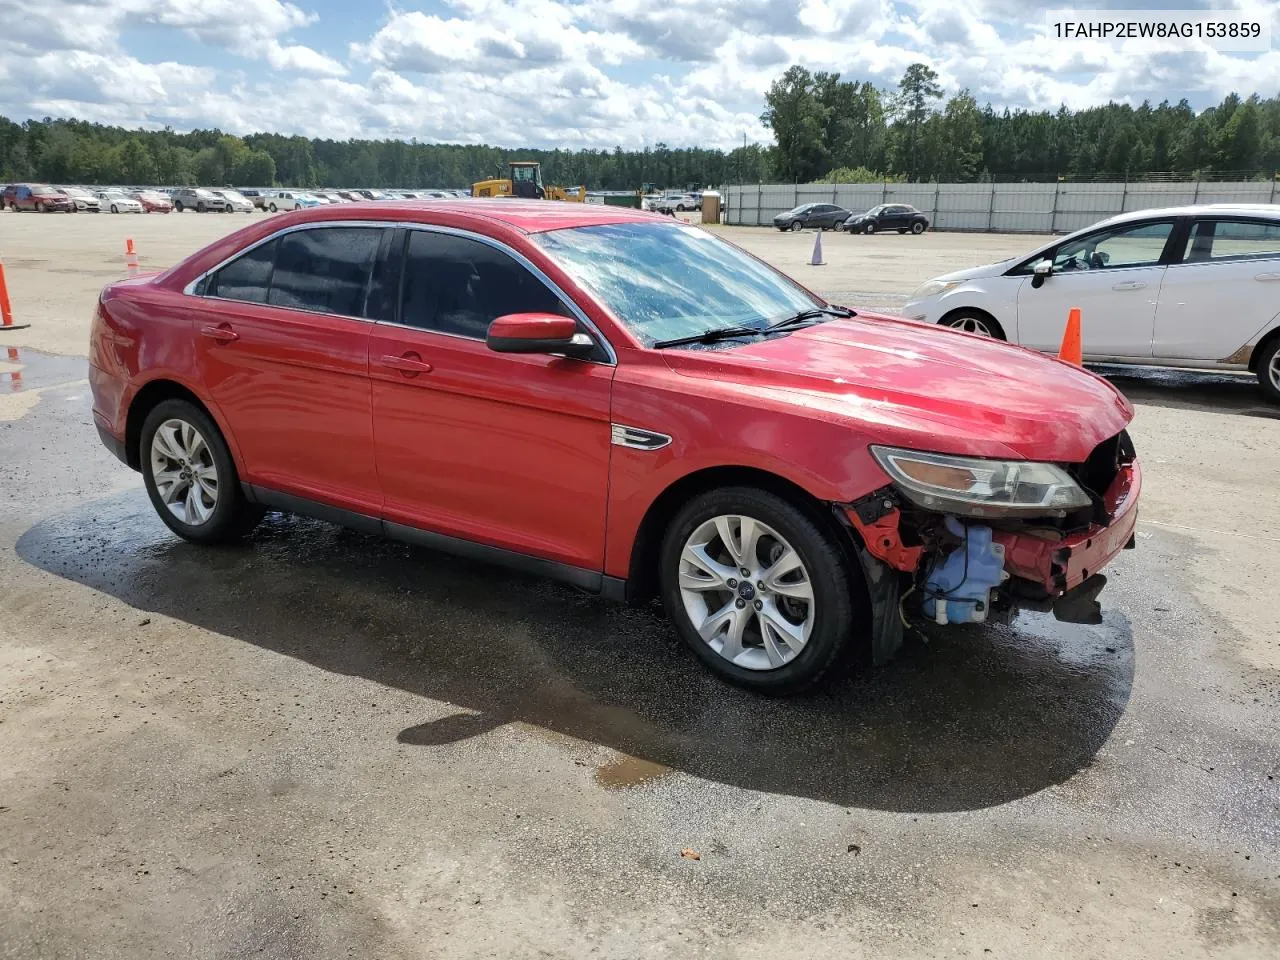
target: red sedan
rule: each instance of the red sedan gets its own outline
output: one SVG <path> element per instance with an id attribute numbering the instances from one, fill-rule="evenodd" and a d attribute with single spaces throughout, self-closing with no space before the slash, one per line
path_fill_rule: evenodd
<path id="1" fill-rule="evenodd" d="M 847 652 L 880 663 L 899 645 L 904 611 L 941 623 L 980 622 L 1028 605 L 1076 621 L 1096 619 L 1101 567 L 1132 542 L 1141 472 L 1125 430 L 1133 410 L 1112 385 L 1088 372 L 1000 341 L 835 307 L 713 233 L 665 217 L 612 207 L 503 199 L 383 202 L 319 207 L 253 224 L 211 245 L 163 274 L 114 282 L 101 295 L 92 332 L 91 369 L 95 420 L 104 443 L 142 475 L 158 515 L 177 535 L 206 544 L 242 536 L 269 509 L 292 511 L 544 574 L 620 600 L 660 595 L 679 634 L 705 663 L 730 681 L 767 692 L 795 691 L 826 677 Z"/>
<path id="2" fill-rule="evenodd" d="M 165 194 L 158 191 L 142 190 L 132 194 L 142 205 L 144 212 L 149 213 L 153 212 L 170 213 L 173 208 L 172 200 Z"/>

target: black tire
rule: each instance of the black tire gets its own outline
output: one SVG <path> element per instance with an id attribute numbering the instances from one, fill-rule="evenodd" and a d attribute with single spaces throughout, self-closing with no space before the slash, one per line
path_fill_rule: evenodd
<path id="1" fill-rule="evenodd" d="M 269 212 L 276 213 L 278 209 L 276 204 L 274 202 L 269 205 Z"/>
<path id="2" fill-rule="evenodd" d="M 870 235 L 875 233 L 877 228 L 875 223 L 866 223 L 863 228 L 863 233 Z"/>
<path id="3" fill-rule="evenodd" d="M 910 229 L 913 235 L 920 235 L 925 231 L 926 225 L 920 221 L 912 222 Z"/>
<path id="4" fill-rule="evenodd" d="M 116 204 L 112 204 L 110 207 L 110 212 L 113 214 L 118 214 L 118 209 Z"/>
<path id="5" fill-rule="evenodd" d="M 666 532 L 660 553 L 659 579 L 664 606 L 678 634 L 702 662 L 724 680 L 759 693 L 781 696 L 801 692 L 827 679 L 855 638 L 864 640 L 869 649 L 868 622 L 863 591 L 859 590 L 861 572 L 837 539 L 838 532 L 825 528 L 818 519 L 781 496 L 753 487 L 730 487 L 709 491 L 693 498 L 676 514 Z M 680 558 L 687 540 L 701 524 L 725 514 L 748 516 L 769 526 L 789 542 L 805 566 L 814 595 L 814 621 L 807 641 L 793 659 L 773 669 L 748 669 L 721 656 L 699 634 L 682 599 L 680 585 Z"/>
<path id="6" fill-rule="evenodd" d="M 998 321 L 992 316 L 984 311 L 973 309 L 958 309 L 948 314 L 939 320 L 939 325 L 963 330 L 975 334 L 989 336 L 994 339 L 1007 340 L 1007 336 Z"/>
<path id="7" fill-rule="evenodd" d="M 37 201 L 34 206 L 37 213 L 43 213 L 47 211 L 43 202 Z"/>
<path id="8" fill-rule="evenodd" d="M 181 201 L 174 201 L 173 208 L 174 212 L 183 213 L 184 207 Z"/>
<path id="9" fill-rule="evenodd" d="M 196 204 L 196 212 L 201 213 L 206 212 L 206 207 L 205 202 L 201 201 Z"/>
<path id="10" fill-rule="evenodd" d="M 1267 399 L 1273 403 L 1280 404 L 1280 355 L 1280 337 L 1274 337 L 1263 350 L 1259 357 L 1256 369 L 1256 374 L 1263 392 Z"/>
<path id="11" fill-rule="evenodd" d="M 836 231 L 843 231 L 845 228 L 845 220 L 838 220 L 833 224 L 832 229 Z"/>
<path id="12" fill-rule="evenodd" d="M 788 228 L 791 232 L 796 232 L 800 231 L 803 227 L 803 225 L 800 221 L 796 220 L 791 222 Z"/>
<path id="13" fill-rule="evenodd" d="M 685 212 L 686 208 L 683 204 L 679 204 L 675 207 L 677 212 Z"/>
<path id="14" fill-rule="evenodd" d="M 218 427 L 203 409 L 184 399 L 171 399 L 160 402 L 147 416 L 142 426 L 139 451 L 139 458 L 145 486 L 154 508 L 164 523 L 179 536 L 189 541 L 202 544 L 219 544 L 233 542 L 243 537 L 259 522 L 265 511 L 245 500 L 233 459 Z M 218 489 L 217 499 L 209 519 L 199 524 L 188 524 L 173 514 L 161 499 L 153 473 L 150 453 L 154 436 L 159 427 L 168 420 L 180 420 L 193 426 L 204 440 L 212 464 L 217 471 Z"/>

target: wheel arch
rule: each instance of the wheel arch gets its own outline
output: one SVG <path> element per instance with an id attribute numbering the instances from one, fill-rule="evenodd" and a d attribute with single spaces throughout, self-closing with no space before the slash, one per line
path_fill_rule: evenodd
<path id="1" fill-rule="evenodd" d="M 732 465 L 722 465 L 695 470 L 673 481 L 656 496 L 643 515 L 634 537 L 628 569 L 627 596 L 629 600 L 641 601 L 653 598 L 658 592 L 658 562 L 663 538 L 673 518 L 690 499 L 713 489 L 730 486 L 747 486 L 765 490 L 783 498 L 806 513 L 818 525 L 832 532 L 836 539 L 848 553 L 857 569 L 856 532 L 839 522 L 830 506 L 790 479 L 761 468 Z"/>
<path id="2" fill-rule="evenodd" d="M 1277 325 L 1265 334 L 1258 342 L 1251 352 L 1248 369 L 1256 375 L 1259 370 L 1262 357 L 1280 337 L 1280 325 Z"/>
<path id="3" fill-rule="evenodd" d="M 1001 340 L 1008 341 L 1008 334 L 995 316 L 983 308 L 971 306 L 964 306 L 948 310 L 938 321 L 938 325 L 950 326 L 948 321 L 961 314 L 969 313 L 978 314 L 990 322 Z"/>
<path id="4" fill-rule="evenodd" d="M 186 400 L 202 410 L 215 424 L 227 445 L 237 469 L 243 475 L 242 464 L 238 449 L 219 412 L 189 387 L 176 380 L 161 377 L 144 384 L 130 400 L 126 417 L 125 438 L 125 449 L 128 466 L 136 470 L 141 470 L 141 436 L 143 424 L 151 411 L 162 402 L 172 399 Z"/>

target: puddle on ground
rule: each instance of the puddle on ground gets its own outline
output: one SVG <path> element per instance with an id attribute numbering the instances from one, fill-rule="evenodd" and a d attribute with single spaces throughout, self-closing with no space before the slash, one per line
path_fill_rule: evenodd
<path id="1" fill-rule="evenodd" d="M 44 353 L 25 347 L 5 346 L 0 342 L 0 394 L 12 393 L 58 385 L 84 379 L 87 375 L 87 361 L 81 357 L 70 357 Z"/>
<path id="2" fill-rule="evenodd" d="M 596 783 L 607 789 L 623 789 L 639 785 L 659 778 L 671 772 L 671 767 L 625 754 L 617 759 L 598 768 L 595 775 Z"/>

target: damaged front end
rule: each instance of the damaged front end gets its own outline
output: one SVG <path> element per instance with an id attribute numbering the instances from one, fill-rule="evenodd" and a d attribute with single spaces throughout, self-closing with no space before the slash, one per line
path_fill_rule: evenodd
<path id="1" fill-rule="evenodd" d="M 1126 431 L 1099 444 L 1083 464 L 1054 464 L 988 460 L 873 447 L 873 452 L 894 482 L 857 501 L 837 506 L 837 512 L 860 536 L 859 552 L 872 594 L 875 633 L 874 660 L 884 662 L 901 641 L 901 614 L 908 611 L 940 624 L 977 623 L 1010 616 L 1019 609 L 1046 611 L 1067 622 L 1099 623 L 1102 612 L 1096 598 L 1107 580 L 1098 571 L 1123 549 L 1133 546 L 1142 471 Z"/>

